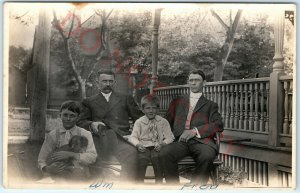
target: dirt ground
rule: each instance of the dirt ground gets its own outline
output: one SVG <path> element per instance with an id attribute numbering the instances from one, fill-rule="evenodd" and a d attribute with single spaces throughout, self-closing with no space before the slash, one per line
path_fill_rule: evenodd
<path id="1" fill-rule="evenodd" d="M 37 183 L 37 181 L 42 179 L 42 173 L 38 168 L 37 159 L 42 143 L 32 142 L 28 142 L 24 144 L 9 144 L 7 149 L 8 151 L 7 156 L 7 165 L 4 170 L 4 172 L 6 168 L 7 174 L 4 178 L 4 182 L 5 187 L 10 188 L 32 188 L 43 189 L 47 188 L 54 189 L 66 189 L 64 188 L 73 189 L 110 189 L 111 186 L 114 189 L 161 189 L 178 189 L 183 188 L 178 186 L 174 187 L 163 185 L 161 187 L 155 186 L 151 180 L 149 181 L 145 180 L 146 184 L 139 186 L 129 186 L 122 184 L 118 181 L 118 174 L 113 172 L 108 169 L 97 169 L 93 168 L 92 172 L 92 178 L 83 183 L 57 182 L 50 184 L 45 184 Z M 232 188 L 232 186 L 227 186 L 221 185 L 217 188 Z"/>

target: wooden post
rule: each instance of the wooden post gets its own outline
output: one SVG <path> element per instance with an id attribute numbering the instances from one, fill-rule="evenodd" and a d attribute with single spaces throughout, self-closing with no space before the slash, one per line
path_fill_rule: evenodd
<path id="1" fill-rule="evenodd" d="M 275 46 L 275 54 L 274 58 L 273 71 L 270 75 L 270 85 L 269 116 L 269 139 L 268 144 L 274 146 L 279 146 L 279 134 L 282 128 L 283 110 L 283 88 L 279 80 L 280 76 L 284 75 L 284 66 L 283 61 L 284 59 L 282 54 L 283 52 L 284 30 L 284 11 L 276 11 L 276 18 L 274 26 Z"/>
<path id="2" fill-rule="evenodd" d="M 35 38 L 33 58 L 32 62 L 35 69 L 34 87 L 32 88 L 30 110 L 30 141 L 41 141 L 45 136 L 46 117 L 48 93 L 48 81 L 49 67 L 50 45 L 50 31 L 51 27 L 49 15 L 46 9 L 41 9 L 39 15 L 39 22 L 36 28 L 36 34 Z"/>
<path id="3" fill-rule="evenodd" d="M 155 9 L 153 17 L 153 22 L 154 22 L 153 26 L 152 41 L 152 73 L 150 89 L 150 94 L 151 94 L 155 93 L 153 92 L 156 85 L 157 79 L 157 70 L 158 52 L 158 33 L 160 22 L 161 13 L 162 9 Z"/>

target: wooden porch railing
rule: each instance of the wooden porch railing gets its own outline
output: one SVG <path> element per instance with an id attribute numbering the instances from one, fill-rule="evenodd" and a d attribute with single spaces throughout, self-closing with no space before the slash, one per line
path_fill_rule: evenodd
<path id="1" fill-rule="evenodd" d="M 265 78 L 236 80 L 213 82 L 208 82 L 205 86 L 203 92 L 204 96 L 213 101 L 219 104 L 219 111 L 223 118 L 225 129 L 231 131 L 246 132 L 255 139 L 256 136 L 260 142 L 268 143 L 269 125 L 269 110 L 270 88 L 269 77 Z M 292 77 L 288 76 L 282 76 L 280 79 L 283 89 L 282 93 L 284 100 L 282 101 L 284 109 L 284 114 L 282 117 L 282 123 L 283 123 L 281 131 L 279 135 L 279 140 L 281 144 L 291 145 L 290 141 L 291 141 L 292 128 L 291 124 L 292 120 Z M 169 105 L 173 99 L 183 95 L 188 94 L 189 90 L 187 85 L 178 85 L 180 86 L 175 86 L 156 88 L 155 91 L 157 95 L 161 100 L 161 109 L 163 112 L 167 111 Z"/>
<path id="2" fill-rule="evenodd" d="M 230 166 L 236 170 L 241 168 L 248 173 L 248 180 L 264 186 L 272 186 L 291 187 L 292 183 L 291 160 L 292 130 L 292 118 L 293 80 L 291 76 L 279 76 L 278 83 L 275 89 L 270 87 L 270 78 L 261 78 L 214 82 L 210 82 L 205 85 L 203 92 L 204 96 L 219 104 L 219 111 L 222 115 L 225 127 L 224 133 L 234 136 L 251 138 L 250 147 L 247 143 L 237 144 L 223 144 L 223 149 L 220 153 L 220 159 L 224 161 L 224 166 Z M 162 112 L 166 112 L 171 101 L 175 98 L 189 93 L 189 89 L 187 85 L 175 86 L 156 88 L 155 92 L 161 101 L 161 108 Z M 276 124 L 270 124 L 270 109 L 274 109 L 274 105 L 278 110 L 277 118 L 271 119 L 277 121 Z M 246 148 L 242 150 L 248 153 L 227 150 L 233 148 L 228 146 L 236 146 L 237 149 Z M 278 99 L 276 104 L 270 104 L 270 97 L 278 96 Z M 280 156 L 286 160 L 280 163 L 276 161 Z M 277 124 L 277 128 L 269 127 Z"/>
<path id="3" fill-rule="evenodd" d="M 293 81 L 292 77 L 288 76 L 281 76 L 279 79 L 280 82 L 283 89 L 283 122 L 282 120 L 283 123 L 281 127 L 282 128 L 279 133 L 279 142 L 282 144 L 286 144 L 290 146 L 291 146 L 292 130 L 292 117 L 293 97 Z"/>

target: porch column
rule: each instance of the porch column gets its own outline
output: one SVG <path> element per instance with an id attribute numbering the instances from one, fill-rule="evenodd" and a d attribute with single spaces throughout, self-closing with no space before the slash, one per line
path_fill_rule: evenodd
<path id="1" fill-rule="evenodd" d="M 153 94 L 153 91 L 156 85 L 157 81 L 157 70 L 158 52 L 158 33 L 160 22 L 161 13 L 162 9 L 155 9 L 153 16 L 153 20 L 154 24 L 153 25 L 152 42 L 152 73 L 150 89 L 150 94 Z"/>
<path id="2" fill-rule="evenodd" d="M 269 118 L 269 139 L 268 143 L 272 146 L 280 146 L 279 138 L 279 134 L 281 133 L 283 121 L 283 85 L 280 83 L 279 78 L 280 76 L 284 75 L 283 52 L 284 30 L 284 10 L 281 9 L 276 11 L 275 19 L 274 24 L 275 48 L 275 54 L 274 58 L 273 71 L 270 75 L 270 90 L 269 113 L 270 111 Z M 276 166 L 269 164 L 269 186 L 278 186 L 278 175 L 277 171 Z"/>
<path id="3" fill-rule="evenodd" d="M 34 68 L 34 76 L 32 88 L 30 95 L 31 95 L 30 114 L 30 141 L 43 141 L 45 135 L 46 117 L 48 97 L 48 86 L 49 70 L 50 48 L 50 39 L 51 23 L 50 12 L 45 8 L 40 10 L 38 26 L 36 28 L 34 40 L 33 53 L 33 57 L 32 61 Z"/>
<path id="4" fill-rule="evenodd" d="M 274 58 L 273 71 L 270 75 L 270 90 L 269 113 L 270 111 L 269 118 L 269 139 L 268 144 L 272 146 L 279 146 L 279 134 L 282 128 L 283 120 L 283 101 L 282 103 L 283 97 L 283 86 L 280 84 L 279 79 L 280 76 L 284 75 L 283 52 L 284 30 L 284 19 L 285 17 L 283 9 L 275 11 L 274 33 L 275 41 L 275 54 Z"/>

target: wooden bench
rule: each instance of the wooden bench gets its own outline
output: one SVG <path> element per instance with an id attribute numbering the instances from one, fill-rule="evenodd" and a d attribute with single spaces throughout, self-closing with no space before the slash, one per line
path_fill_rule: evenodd
<path id="1" fill-rule="evenodd" d="M 92 167 L 101 168 L 108 168 L 115 171 L 120 172 L 121 172 L 120 165 L 120 164 L 116 159 L 116 158 L 111 159 L 113 160 L 107 161 L 100 161 L 102 162 L 98 165 L 94 165 L 90 167 L 94 168 Z M 189 170 L 195 167 L 195 163 L 194 159 L 190 156 L 186 156 L 188 157 L 185 157 L 179 161 L 178 160 L 178 165 L 183 167 L 180 167 L 179 169 L 179 173 Z M 217 156 L 214 161 L 213 164 L 213 169 L 211 172 L 210 176 L 214 185 L 217 185 L 218 183 L 218 168 L 223 162 L 219 160 L 218 156 Z M 219 150 L 220 144 L 220 132 L 216 133 L 216 138 L 215 138 L 217 146 L 218 151 Z M 145 179 L 154 179 L 154 176 L 146 176 Z M 150 164 L 149 162 L 149 166 L 152 166 L 151 162 Z"/>

